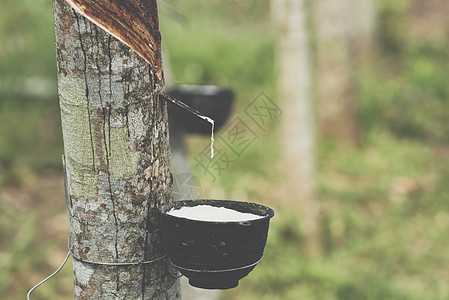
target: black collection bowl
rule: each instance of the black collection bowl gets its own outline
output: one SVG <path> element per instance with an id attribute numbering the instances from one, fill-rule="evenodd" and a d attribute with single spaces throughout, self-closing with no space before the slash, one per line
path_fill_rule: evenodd
<path id="1" fill-rule="evenodd" d="M 208 85 L 183 85 L 172 87 L 167 90 L 167 94 L 181 101 L 205 115 L 209 117 L 215 121 L 215 130 L 217 131 L 225 124 L 231 113 L 234 97 L 234 93 L 231 89 Z M 194 134 L 211 135 L 210 127 L 208 123 L 189 112 L 175 105 L 168 105 L 168 111 L 170 128 L 179 128 L 188 133 Z"/>
<path id="2" fill-rule="evenodd" d="M 163 237 L 171 263 L 178 269 L 180 273 L 189 278 L 190 285 L 201 288 L 210 289 L 229 289 L 237 286 L 240 279 L 249 274 L 263 257 L 264 248 L 266 243 L 270 218 L 274 216 L 274 211 L 270 208 L 258 204 L 238 201 L 218 200 L 187 200 L 167 203 L 161 206 Z M 199 221 L 171 215 L 167 213 L 173 208 L 178 209 L 185 207 L 192 207 L 198 205 L 208 205 L 218 207 L 224 207 L 246 213 L 256 214 L 263 217 L 255 220 L 239 222 Z"/>

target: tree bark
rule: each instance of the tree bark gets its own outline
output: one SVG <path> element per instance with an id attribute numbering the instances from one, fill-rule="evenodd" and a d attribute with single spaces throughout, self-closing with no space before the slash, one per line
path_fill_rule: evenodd
<path id="1" fill-rule="evenodd" d="M 367 66 L 372 61 L 372 57 L 374 53 L 375 47 L 376 18 L 376 9 L 375 0 L 352 0 L 352 5 L 351 7 L 354 18 L 350 19 L 353 23 L 352 26 L 354 33 L 352 36 L 352 42 L 355 48 L 352 54 L 356 59 L 356 62 L 363 67 Z"/>
<path id="2" fill-rule="evenodd" d="M 58 78 L 58 85 L 67 173 L 69 200 L 70 228 L 73 254 L 85 260 L 104 262 L 136 262 L 157 259 L 165 254 L 160 239 L 160 228 L 157 211 L 159 205 L 171 200 L 172 177 L 170 171 L 170 159 L 166 105 L 159 99 L 154 71 L 139 55 L 92 23 L 76 13 L 62 0 L 53 0 L 54 8 Z M 73 264 L 76 299 L 180 299 L 179 281 L 169 276 L 170 269 L 167 258 L 150 264 L 142 264 L 135 266 L 101 266 L 80 262 L 74 259 Z"/>
<path id="3" fill-rule="evenodd" d="M 317 60 L 318 66 L 317 70 L 318 104 L 318 114 L 320 133 L 325 137 L 351 145 L 356 143 L 358 134 L 357 130 L 355 92 L 355 85 L 353 63 L 350 48 L 351 36 L 354 36 L 354 24 L 357 23 L 351 20 L 355 17 L 352 9 L 353 1 L 343 0 L 319 0 L 315 2 L 316 15 L 315 18 L 318 54 Z"/>
<path id="4" fill-rule="evenodd" d="M 286 172 L 286 188 L 288 192 L 289 204 L 298 213 L 298 217 L 305 239 L 305 250 L 310 255 L 315 255 L 321 252 L 319 221 L 319 205 L 314 196 L 315 184 L 315 166 L 314 149 L 315 145 L 314 122 L 314 114 L 311 101 L 311 78 L 309 44 L 308 36 L 306 28 L 306 0 L 274 0 L 272 4 L 273 17 L 279 29 L 280 35 L 278 56 L 280 70 L 278 88 L 283 107 L 283 154 L 284 164 L 283 168 Z"/>
<path id="5" fill-rule="evenodd" d="M 410 35 L 409 39 L 416 39 L 423 40 L 426 42 L 433 42 L 446 39 L 449 34 L 449 2 L 445 0 L 412 0 L 407 2 L 404 13 L 407 19 L 406 24 L 406 33 L 404 34 Z"/>

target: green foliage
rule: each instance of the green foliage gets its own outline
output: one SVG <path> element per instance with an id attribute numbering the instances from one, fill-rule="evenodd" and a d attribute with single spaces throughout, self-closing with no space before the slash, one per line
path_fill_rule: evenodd
<path id="1" fill-rule="evenodd" d="M 56 104 L 36 99 L 30 100 L 25 100 L 17 99 L 15 103 L 11 100 L 3 99 L 0 103 L 0 186 L 5 185 L 18 184 L 26 182 L 27 174 L 47 168 L 60 168 L 60 158 L 62 151 L 62 138 L 60 126 L 59 110 L 57 104 L 57 100 L 53 99 Z"/>
<path id="2" fill-rule="evenodd" d="M 168 55 L 171 70 L 176 83 L 187 84 L 215 84 L 234 88 L 237 92 L 237 101 L 248 104 L 260 91 L 273 92 L 274 56 L 275 45 L 273 41 L 272 32 L 267 21 L 269 16 L 267 8 L 268 1 L 251 1 L 247 2 L 235 1 L 228 2 L 224 5 L 218 1 L 195 1 L 193 2 L 176 2 L 175 10 L 186 17 L 186 23 L 180 23 L 164 14 L 164 5 L 161 10 L 161 32 L 163 36 L 163 42 Z"/>
<path id="3" fill-rule="evenodd" d="M 323 229 L 322 240 L 326 247 L 324 257 L 308 258 L 302 252 L 302 233 L 297 220 L 285 208 L 278 207 L 276 216 L 272 221 L 264 259 L 251 275 L 242 281 L 239 289 L 226 292 L 225 299 L 376 299 L 445 299 L 444 291 L 448 280 L 444 266 L 449 256 L 444 250 L 449 221 L 447 210 L 447 183 L 449 166 L 440 162 L 448 160 L 448 150 L 436 153 L 432 147 L 409 139 L 399 139 L 387 132 L 370 135 L 362 148 L 354 149 L 325 142 L 321 143 L 318 151 L 319 173 L 319 196 L 323 209 L 322 223 Z M 258 200 L 273 197 L 273 193 L 261 188 Z"/>
<path id="4" fill-rule="evenodd" d="M 382 128 L 393 131 L 399 137 L 409 137 L 430 142 L 449 142 L 449 122 L 445 121 L 449 119 L 448 100 L 449 91 L 446 79 L 449 75 L 449 54 L 447 50 L 447 44 L 444 40 L 437 43 L 421 42 L 417 41 L 409 44 L 402 58 L 403 66 L 397 67 L 394 63 L 375 70 L 386 76 L 370 73 L 361 80 L 360 119 L 363 126 L 368 130 L 374 127 Z M 388 56 L 383 63 L 390 64 Z"/>
<path id="5" fill-rule="evenodd" d="M 51 1 L 41 0 L 22 0 L 18 1 L 10 0 L 4 0 L 2 3 L 2 12 L 0 12 L 0 78 L 16 76 L 20 77 L 31 76 L 55 77 L 56 72 L 53 28 L 52 7 Z"/>
<path id="6" fill-rule="evenodd" d="M 58 103 L 54 87 L 56 83 L 56 70 L 52 10 L 51 1 L 39 0 L 35 1 L 25 0 L 18 1 L 4 0 L 0 13 L 0 180 L 0 186 L 21 183 L 24 171 L 28 173 L 50 167 L 58 166 L 62 145 L 59 123 Z M 47 82 L 55 84 L 47 86 Z"/>
<path id="7" fill-rule="evenodd" d="M 379 49 L 387 55 L 395 57 L 396 59 L 400 59 L 403 53 L 405 44 L 407 43 L 407 26 L 406 21 L 407 13 L 407 9 L 410 4 L 410 1 L 404 0 L 391 1 L 387 0 L 377 0 L 378 12 L 378 35 Z"/>

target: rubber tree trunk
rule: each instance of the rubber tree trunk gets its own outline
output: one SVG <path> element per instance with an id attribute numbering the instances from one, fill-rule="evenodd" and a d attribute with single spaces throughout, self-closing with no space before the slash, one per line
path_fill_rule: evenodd
<path id="1" fill-rule="evenodd" d="M 314 113 L 312 108 L 310 59 L 308 34 L 306 28 L 306 0 L 273 0 L 272 5 L 272 11 L 274 20 L 278 29 L 280 39 L 278 52 L 279 72 L 279 78 L 278 87 L 283 109 L 283 157 L 284 163 L 283 168 L 286 172 L 286 189 L 288 193 L 287 198 L 292 200 L 288 204 L 297 215 L 304 235 L 304 244 L 306 252 L 310 255 L 315 255 L 321 252 L 319 221 L 319 205 L 314 196 L 315 184 L 315 164 L 314 151 L 315 145 L 314 122 Z"/>
<path id="2" fill-rule="evenodd" d="M 351 41 L 355 48 L 352 54 L 356 59 L 357 65 L 358 63 L 357 70 L 360 67 L 369 67 L 370 64 L 375 51 L 376 18 L 376 6 L 375 0 L 352 0 L 352 6 L 351 6 L 353 18 L 351 18 L 353 30 L 352 41 Z"/>
<path id="3" fill-rule="evenodd" d="M 314 2 L 316 14 L 315 18 L 318 55 L 317 60 L 318 116 L 320 133 L 324 137 L 351 145 L 356 143 L 358 134 L 356 118 L 356 108 L 354 71 L 353 64 L 355 60 L 351 55 L 351 39 L 354 35 L 355 30 L 354 26 L 356 23 L 354 19 L 353 1 L 343 0 L 318 0 Z"/>
<path id="4" fill-rule="evenodd" d="M 73 253 L 85 260 L 105 262 L 135 262 L 155 259 L 165 254 L 160 239 L 160 227 L 157 215 L 158 205 L 171 200 L 172 177 L 170 171 L 170 159 L 166 105 L 159 98 L 155 91 L 157 87 L 150 65 L 127 47 L 76 13 L 62 0 L 54 0 L 54 9 L 59 93 L 65 156 L 67 168 L 69 200 L 70 226 Z M 171 277 L 167 259 L 162 259 L 154 263 L 130 267 L 98 266 L 73 260 L 75 299 L 180 299 L 179 281 Z"/>

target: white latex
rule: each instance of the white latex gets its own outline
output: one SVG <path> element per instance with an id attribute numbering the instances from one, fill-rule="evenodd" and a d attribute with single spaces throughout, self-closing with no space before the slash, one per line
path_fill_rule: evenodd
<path id="1" fill-rule="evenodd" d="M 243 213 L 232 209 L 221 207 L 216 207 L 208 205 L 198 205 L 191 207 L 182 207 L 179 209 L 172 208 L 167 214 L 174 216 L 180 217 L 193 220 L 205 221 L 218 222 L 241 222 L 254 220 L 262 218 L 263 216 L 258 215 L 250 213 Z"/>

